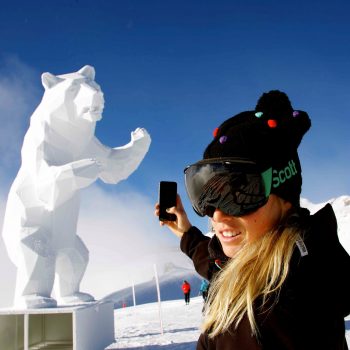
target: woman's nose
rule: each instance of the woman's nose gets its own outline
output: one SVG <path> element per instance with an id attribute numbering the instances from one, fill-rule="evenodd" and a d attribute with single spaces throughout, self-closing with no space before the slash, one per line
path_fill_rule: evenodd
<path id="1" fill-rule="evenodd" d="M 217 208 L 214 212 L 212 218 L 213 221 L 216 222 L 223 222 L 227 220 L 231 220 L 232 218 L 233 217 L 227 214 L 221 210 Z"/>

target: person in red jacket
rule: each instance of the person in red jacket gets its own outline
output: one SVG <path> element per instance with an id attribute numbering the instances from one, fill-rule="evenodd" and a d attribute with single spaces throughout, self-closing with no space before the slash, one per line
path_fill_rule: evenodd
<path id="1" fill-rule="evenodd" d="M 215 130 L 214 137 L 204 151 L 203 159 L 185 168 L 185 182 L 187 193 L 193 208 L 199 216 L 209 218 L 214 234 L 212 238 L 204 235 L 190 223 L 179 196 L 175 207 L 167 209 L 169 213 L 176 215 L 176 221 L 160 222 L 180 238 L 180 248 L 192 261 L 197 272 L 211 283 L 203 319 L 202 332 L 197 344 L 197 350 L 347 350 L 344 319 L 350 312 L 350 279 L 343 273 L 350 270 L 350 257 L 341 244 L 337 235 L 337 221 L 330 203 L 313 215 L 299 205 L 302 181 L 301 170 L 297 149 L 311 122 L 306 112 L 293 108 L 286 94 L 275 90 L 261 96 L 254 110 L 242 112 L 225 121 Z M 159 204 L 156 204 L 155 215 L 159 215 Z M 323 180 L 325 185 L 334 178 L 328 178 Z"/>
<path id="2" fill-rule="evenodd" d="M 184 279 L 182 286 L 182 292 L 183 290 L 186 305 L 188 305 L 190 301 L 190 297 L 191 287 L 189 283 L 185 280 Z"/>

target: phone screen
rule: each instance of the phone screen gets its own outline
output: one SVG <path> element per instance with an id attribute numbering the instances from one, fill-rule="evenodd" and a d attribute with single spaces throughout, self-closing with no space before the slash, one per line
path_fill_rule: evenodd
<path id="1" fill-rule="evenodd" d="M 160 221 L 175 221 L 176 219 L 176 215 L 167 213 L 165 209 L 170 208 L 176 205 L 177 187 L 177 183 L 175 182 L 165 181 L 161 181 L 159 184 L 159 203 L 160 207 L 159 218 Z"/>

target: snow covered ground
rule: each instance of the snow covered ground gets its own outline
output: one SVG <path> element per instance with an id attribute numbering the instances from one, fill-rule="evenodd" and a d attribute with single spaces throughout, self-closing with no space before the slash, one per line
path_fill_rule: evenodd
<path id="1" fill-rule="evenodd" d="M 158 303 L 143 304 L 138 306 L 115 310 L 115 334 L 116 342 L 105 349 L 112 350 L 112 349 L 153 350 L 159 349 L 170 350 L 194 350 L 200 333 L 199 328 L 201 321 L 201 312 L 203 304 L 202 297 L 191 298 L 190 304 L 186 306 L 184 300 L 177 300 L 162 302 L 161 307 L 163 334 L 161 334 L 161 325 L 159 315 Z"/>
<path id="2" fill-rule="evenodd" d="M 196 346 L 196 342 L 200 333 L 199 328 L 201 321 L 201 311 L 203 303 L 201 297 L 191 298 L 191 303 L 187 305 L 181 300 L 166 301 L 161 303 L 163 331 L 161 335 L 161 328 L 159 318 L 158 303 L 145 304 L 138 306 L 115 310 L 115 332 L 116 342 L 105 349 L 153 350 L 163 349 L 166 350 L 195 350 Z M 350 317 L 346 318 L 347 337 L 347 341 L 350 347 Z"/>

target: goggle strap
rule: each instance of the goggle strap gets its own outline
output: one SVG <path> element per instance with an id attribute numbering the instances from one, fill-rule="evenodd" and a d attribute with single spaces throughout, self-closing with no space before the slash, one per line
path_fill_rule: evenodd
<path id="1" fill-rule="evenodd" d="M 261 173 L 264 182 L 265 188 L 265 196 L 267 197 L 269 196 L 271 192 L 272 180 L 272 167 L 271 167 L 265 171 Z"/>

